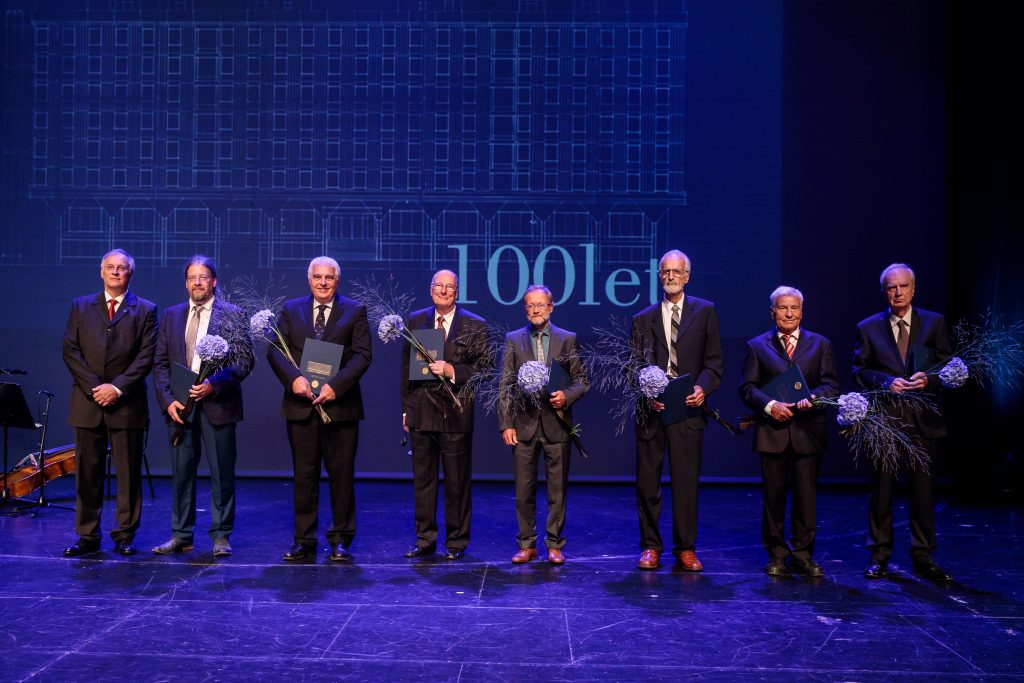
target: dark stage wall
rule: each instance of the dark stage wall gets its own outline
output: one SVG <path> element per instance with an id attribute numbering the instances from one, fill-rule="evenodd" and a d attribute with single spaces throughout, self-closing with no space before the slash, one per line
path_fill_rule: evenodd
<path id="1" fill-rule="evenodd" d="M 727 380 L 711 402 L 732 417 L 744 413 L 736 395 L 744 340 L 768 328 L 768 293 L 783 282 L 805 291 L 805 326 L 833 338 L 846 390 L 854 324 L 882 306 L 877 273 L 890 261 L 908 260 L 918 272 L 917 305 L 946 309 L 945 185 L 947 9 L 944 3 L 578 2 L 514 3 L 396 1 L 364 13 L 357 3 L 192 3 L 24 2 L 6 1 L 4 35 L 1 282 L 9 303 L 0 323 L 0 365 L 28 369 L 24 389 L 56 391 L 50 444 L 72 442 L 65 423 L 69 380 L 59 353 L 70 298 L 99 289 L 98 260 L 108 248 L 125 247 L 139 262 L 132 290 L 164 307 L 183 301 L 182 264 L 196 250 L 218 258 L 222 287 L 240 275 L 282 278 L 289 297 L 304 294 L 307 260 L 324 252 L 341 261 L 344 280 L 392 274 L 426 306 L 428 277 L 441 266 L 460 271 L 464 305 L 508 327 L 520 326 L 518 296 L 528 281 L 543 279 L 556 293 L 555 322 L 590 339 L 590 326 L 630 315 L 652 300 L 651 262 L 667 248 L 682 248 L 694 261 L 689 293 L 716 301 L 724 335 Z M 363 385 L 367 411 L 356 467 L 366 475 L 407 476 L 410 463 L 399 443 L 398 348 L 378 343 Z M 291 463 L 278 410 L 280 388 L 264 362 L 244 384 L 247 418 L 240 429 L 240 473 L 288 474 Z M 634 467 L 632 437 L 612 435 L 607 398 L 591 393 L 577 411 L 594 457 L 573 462 L 576 478 L 630 478 Z M 708 429 L 703 473 L 708 478 L 757 478 L 760 473 L 747 435 L 736 440 L 714 425 Z M 510 462 L 492 415 L 478 416 L 474 471 L 481 478 L 509 477 Z M 864 477 L 836 437 L 822 476 L 843 479 Z M 155 471 L 168 471 L 166 434 L 156 419 L 148 454 Z M 12 451 L 19 456 L 32 448 L 32 435 L 16 433 Z"/>

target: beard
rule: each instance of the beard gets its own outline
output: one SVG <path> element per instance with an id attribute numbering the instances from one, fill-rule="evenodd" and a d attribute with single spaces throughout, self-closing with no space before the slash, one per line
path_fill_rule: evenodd
<path id="1" fill-rule="evenodd" d="M 683 283 L 665 283 L 662 287 L 664 293 L 668 295 L 675 295 L 681 293 L 683 290 Z"/>

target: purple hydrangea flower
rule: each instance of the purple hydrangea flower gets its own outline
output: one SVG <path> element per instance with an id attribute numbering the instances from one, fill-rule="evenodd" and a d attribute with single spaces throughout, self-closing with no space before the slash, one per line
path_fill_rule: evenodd
<path id="1" fill-rule="evenodd" d="M 523 393 L 530 395 L 539 395 L 546 387 L 549 381 L 550 374 L 550 370 L 545 363 L 538 361 L 528 361 L 519 367 L 518 376 L 518 386 Z"/>
<path id="2" fill-rule="evenodd" d="M 664 370 L 655 366 L 647 366 L 639 371 L 638 376 L 638 381 L 641 394 L 649 399 L 655 399 L 663 393 L 669 382 L 669 380 Z"/>
<path id="3" fill-rule="evenodd" d="M 229 350 L 228 342 L 222 337 L 217 335 L 206 335 L 196 344 L 195 351 L 203 362 L 215 362 L 223 360 L 227 357 Z"/>
<path id="4" fill-rule="evenodd" d="M 264 338 L 270 334 L 275 318 L 274 314 L 270 309 L 265 309 L 257 312 L 250 317 L 250 330 L 253 336 L 259 338 Z"/>
<path id="5" fill-rule="evenodd" d="M 954 356 L 948 362 L 939 372 L 939 377 L 942 384 L 949 388 L 959 388 L 965 383 L 969 376 L 968 366 L 958 357 Z"/>
<path id="6" fill-rule="evenodd" d="M 839 411 L 837 418 L 837 422 L 842 426 L 851 426 L 861 421 L 866 417 L 869 407 L 869 402 L 861 393 L 852 392 L 840 396 L 837 400 Z"/>
<path id="7" fill-rule="evenodd" d="M 380 339 L 386 343 L 393 341 L 399 338 L 404 328 L 403 322 L 401 316 L 394 314 L 383 316 L 378 326 L 378 335 Z"/>

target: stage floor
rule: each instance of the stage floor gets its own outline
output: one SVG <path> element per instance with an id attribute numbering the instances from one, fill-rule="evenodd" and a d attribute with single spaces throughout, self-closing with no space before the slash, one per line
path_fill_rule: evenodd
<path id="1" fill-rule="evenodd" d="M 323 540 L 318 561 L 298 566 L 279 559 L 291 543 L 291 487 L 286 480 L 240 480 L 237 488 L 238 511 L 232 558 L 213 559 L 210 540 L 203 533 L 191 554 L 157 558 L 149 549 L 169 538 L 169 480 L 157 479 L 157 499 L 146 494 L 136 557 L 115 556 L 108 536 L 101 551 L 84 559 L 64 559 L 61 550 L 74 541 L 73 512 L 55 508 L 0 516 L 0 680 L 422 680 L 426 681 L 535 680 L 753 681 L 757 680 L 900 681 L 1024 679 L 1024 517 L 1016 507 L 939 505 L 936 517 L 940 545 L 935 557 L 957 580 L 942 588 L 910 574 L 905 500 L 900 502 L 893 578 L 876 582 L 863 578 L 867 492 L 829 488 L 820 492 L 817 558 L 826 571 L 825 579 L 771 578 L 761 573 L 766 558 L 759 544 L 760 490 L 752 487 L 705 486 L 701 491 L 699 553 L 706 572 L 693 575 L 667 565 L 657 572 L 637 571 L 637 526 L 633 490 L 627 485 L 571 485 L 564 567 L 535 562 L 517 567 L 508 561 L 516 550 L 512 484 L 475 484 L 473 539 L 463 560 L 406 560 L 402 554 L 413 541 L 410 482 L 357 483 L 358 532 L 349 566 L 330 563 Z M 52 503 L 72 504 L 73 481 L 66 477 L 47 489 Z M 202 482 L 198 528 L 205 530 L 207 486 Z M 667 495 L 661 532 L 671 539 Z M 106 532 L 113 512 L 109 502 L 103 519 Z"/>

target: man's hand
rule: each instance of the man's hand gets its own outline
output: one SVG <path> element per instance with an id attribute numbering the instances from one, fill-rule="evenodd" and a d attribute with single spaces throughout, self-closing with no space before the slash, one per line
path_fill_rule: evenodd
<path id="1" fill-rule="evenodd" d="M 786 422 L 793 418 L 793 413 L 791 409 L 794 404 L 777 401 L 771 405 L 771 416 L 773 420 L 780 422 Z"/>
<path id="2" fill-rule="evenodd" d="M 690 395 L 686 397 L 686 405 L 689 407 L 699 407 L 704 403 L 705 399 L 703 388 L 698 385 L 694 385 L 694 392 Z"/>
<path id="3" fill-rule="evenodd" d="M 647 399 L 648 407 L 657 412 L 662 412 L 665 408 L 665 404 L 661 402 L 654 399 Z"/>
<path id="4" fill-rule="evenodd" d="M 204 382 L 197 385 L 193 385 L 190 389 L 189 396 L 196 401 L 200 401 L 207 396 L 213 394 L 213 388 L 207 379 Z"/>
<path id="5" fill-rule="evenodd" d="M 112 384 L 106 383 L 93 388 L 92 391 L 92 397 L 97 404 L 103 407 L 107 407 L 112 405 L 118 400 L 118 392 Z"/>
<path id="6" fill-rule="evenodd" d="M 324 384 L 318 397 L 313 401 L 313 405 L 317 405 L 335 400 L 336 399 L 336 395 L 332 387 L 328 384 Z"/>
<path id="7" fill-rule="evenodd" d="M 797 410 L 802 411 L 812 410 L 814 407 L 812 401 L 814 397 L 812 394 L 812 399 L 801 399 L 795 406 Z"/>
<path id="8" fill-rule="evenodd" d="M 406 422 L 406 417 L 405 413 L 403 413 L 402 418 L 402 426 L 403 430 L 407 433 L 409 432 L 409 428 Z"/>
<path id="9" fill-rule="evenodd" d="M 502 431 L 502 437 L 503 441 L 506 446 L 515 446 L 518 442 L 517 437 L 517 433 L 515 428 L 510 428 Z"/>
<path id="10" fill-rule="evenodd" d="M 311 400 L 314 398 L 309 381 L 304 376 L 298 376 L 293 382 L 291 386 L 291 391 L 296 395 L 305 397 Z"/>
<path id="11" fill-rule="evenodd" d="M 176 400 L 169 404 L 166 411 L 172 420 L 174 422 L 178 424 L 185 424 L 179 415 L 180 411 L 184 409 L 184 405 Z"/>
<path id="12" fill-rule="evenodd" d="M 910 391 L 916 391 L 924 388 L 927 384 L 927 376 L 922 373 L 917 373 L 908 380 L 900 377 L 894 378 L 888 387 L 891 392 L 901 394 Z"/>
<path id="13" fill-rule="evenodd" d="M 433 361 L 428 366 L 431 372 L 437 376 L 450 379 L 454 379 L 454 371 L 453 368 L 450 376 L 448 372 L 448 368 L 451 367 L 446 361 Z"/>
<path id="14" fill-rule="evenodd" d="M 925 389 L 928 385 L 928 375 L 923 372 L 917 372 L 910 377 L 911 384 L 915 386 L 917 390 Z"/>
<path id="15" fill-rule="evenodd" d="M 552 408 L 556 410 L 562 409 L 565 405 L 566 401 L 564 391 L 560 390 L 551 394 L 549 401 Z"/>

